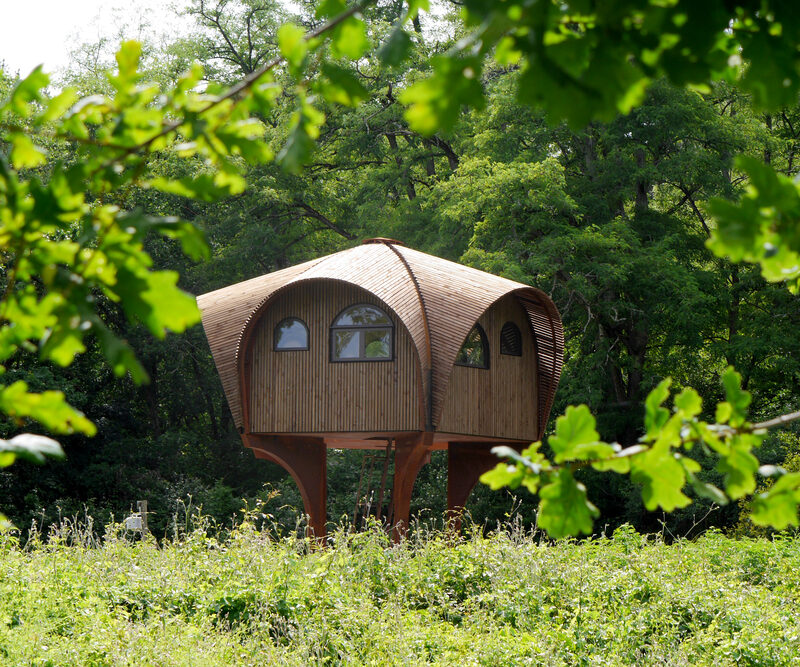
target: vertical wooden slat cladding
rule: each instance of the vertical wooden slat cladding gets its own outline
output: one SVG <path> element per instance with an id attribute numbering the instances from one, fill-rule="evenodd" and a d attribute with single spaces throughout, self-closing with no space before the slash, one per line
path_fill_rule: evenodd
<path id="1" fill-rule="evenodd" d="M 436 429 L 440 430 L 439 421 L 452 368 L 461 343 L 475 322 L 490 305 L 505 295 L 524 286 L 518 283 L 405 247 L 397 247 L 397 251 L 405 258 L 417 281 L 426 306 L 430 329 L 432 378 L 430 394 L 432 421 Z"/>
<path id="2" fill-rule="evenodd" d="M 321 258 L 232 285 L 197 297 L 197 302 L 202 314 L 202 323 L 223 387 L 235 424 L 239 427 L 243 426 L 236 357 L 238 339 L 246 322 L 258 305 L 274 291 L 325 258 Z"/>
<path id="3" fill-rule="evenodd" d="M 345 253 L 333 255 L 308 270 L 301 278 L 306 279 L 324 278 L 340 280 L 357 285 L 372 293 L 391 307 L 407 328 L 416 346 L 422 372 L 423 394 L 419 399 L 425 401 L 424 412 L 428 411 L 429 382 L 431 362 L 428 322 L 424 303 L 414 276 L 401 253 L 387 243 L 371 243 L 353 248 Z"/>
<path id="4" fill-rule="evenodd" d="M 533 337 L 526 313 L 515 295 L 509 295 L 496 302 L 477 320 L 486 333 L 489 345 L 490 361 L 488 369 L 454 366 L 448 384 L 438 428 L 440 432 L 533 441 L 538 437 L 537 357 Z M 522 332 L 522 356 L 500 355 L 500 332 L 504 323 L 514 322 Z"/>
<path id="5" fill-rule="evenodd" d="M 420 381 L 415 347 L 408 330 L 385 303 L 367 291 L 340 281 L 324 280 L 305 280 L 287 288 L 270 301 L 259 319 L 255 322 L 245 359 L 248 383 L 250 432 L 262 433 L 384 431 L 407 431 L 420 429 L 419 391 Z M 330 324 L 344 307 L 358 303 L 368 303 L 378 306 L 390 315 L 395 326 L 394 357 L 393 361 L 359 362 L 330 362 Z M 298 317 L 307 324 L 309 331 L 309 351 L 273 351 L 274 327 L 285 317 Z"/>
<path id="6" fill-rule="evenodd" d="M 559 314 L 546 293 L 530 287 L 382 240 L 375 240 L 370 243 L 241 283 L 198 297 L 206 333 L 237 426 L 243 426 L 246 417 L 240 394 L 245 380 L 238 348 L 249 344 L 252 331 L 249 324 L 258 322 L 263 309 L 271 308 L 271 303 L 299 283 L 319 279 L 336 280 L 362 288 L 387 305 L 403 324 L 415 347 L 419 366 L 415 367 L 423 388 L 417 392 L 417 418 L 413 429 L 441 430 L 440 421 L 455 359 L 462 342 L 477 319 L 491 306 L 506 295 L 515 294 L 526 311 L 537 347 L 538 423 L 541 433 L 547 420 L 560 374 L 563 349 L 563 336 Z M 369 403 L 366 395 L 358 394 L 335 412 L 340 423 L 353 419 L 345 431 L 358 431 L 365 418 L 355 407 Z M 265 359 L 257 362 L 260 373 L 281 372 L 284 379 L 291 370 L 267 368 Z M 305 413 L 298 412 L 292 419 L 296 422 L 302 420 Z M 352 370 L 353 380 L 362 371 Z"/>

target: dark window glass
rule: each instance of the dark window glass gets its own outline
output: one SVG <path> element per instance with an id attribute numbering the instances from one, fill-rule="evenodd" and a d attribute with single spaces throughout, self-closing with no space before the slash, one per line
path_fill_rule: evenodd
<path id="1" fill-rule="evenodd" d="M 522 356 L 522 341 L 520 329 L 512 322 L 506 322 L 501 329 L 500 342 L 500 353 L 505 355 Z"/>
<path id="2" fill-rule="evenodd" d="M 476 324 L 467 336 L 456 358 L 456 364 L 459 365 L 487 369 L 489 366 L 489 351 L 485 333 L 481 326 Z"/>
<path id="3" fill-rule="evenodd" d="M 274 336 L 274 349 L 282 351 L 291 350 L 308 350 L 308 330 L 305 324 L 302 320 L 295 318 L 287 318 L 282 321 L 276 326 Z"/>
<path id="4" fill-rule="evenodd" d="M 393 322 L 386 313 L 373 305 L 362 304 L 348 307 L 336 318 L 331 328 L 331 361 L 354 361 L 391 360 L 393 345 Z"/>

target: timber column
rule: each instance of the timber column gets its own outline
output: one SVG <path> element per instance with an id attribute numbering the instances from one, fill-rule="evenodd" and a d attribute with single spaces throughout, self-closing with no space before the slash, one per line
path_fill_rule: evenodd
<path id="1" fill-rule="evenodd" d="M 430 448 L 433 438 L 433 432 L 426 432 L 421 435 L 410 439 L 396 439 L 396 446 L 394 482 L 392 493 L 393 517 L 393 539 L 396 543 L 404 537 L 408 529 L 411 497 L 415 480 L 422 466 L 430 461 Z"/>
<path id="2" fill-rule="evenodd" d="M 472 490 L 478 482 L 481 475 L 495 467 L 502 460 L 491 453 L 491 448 L 500 443 L 460 443 L 450 442 L 448 446 L 448 482 L 447 496 L 448 518 L 452 529 L 456 532 L 460 531 L 463 512 L 468 498 Z M 519 445 L 510 445 L 515 449 L 519 449 Z"/>
<path id="3" fill-rule="evenodd" d="M 327 473 L 327 449 L 323 439 L 290 437 L 285 438 L 252 434 L 243 434 L 244 445 L 253 450 L 256 458 L 268 460 L 281 466 L 292 476 L 300 491 L 304 505 L 304 510 L 308 517 L 307 536 L 321 541 L 326 535 Z"/>

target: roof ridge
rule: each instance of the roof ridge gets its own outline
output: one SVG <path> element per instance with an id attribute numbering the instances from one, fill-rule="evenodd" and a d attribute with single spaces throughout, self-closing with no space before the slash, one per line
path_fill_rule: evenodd
<path id="1" fill-rule="evenodd" d="M 476 278 L 480 276 L 489 276 L 494 279 L 508 283 L 515 286 L 515 288 L 530 287 L 533 286 L 495 274 L 490 271 L 476 268 L 470 265 L 437 256 L 417 249 L 404 246 L 404 250 L 414 254 L 414 253 L 435 259 L 436 261 L 454 265 L 459 268 L 475 275 Z"/>
<path id="2" fill-rule="evenodd" d="M 254 307 L 244 322 L 236 343 L 234 358 L 238 366 L 241 347 L 242 339 L 251 322 L 260 312 L 262 308 L 271 298 L 276 292 L 293 283 L 300 277 L 324 261 L 338 254 L 339 252 L 327 255 L 308 262 L 309 266 L 301 272 L 289 279 L 287 282 L 273 290 Z M 347 251 L 338 251 L 342 253 Z"/>
<path id="3" fill-rule="evenodd" d="M 396 255 L 403 265 L 412 281 L 419 300 L 422 316 L 425 335 L 427 370 L 428 377 L 424 380 L 427 382 L 428 388 L 426 399 L 426 412 L 425 416 L 426 424 L 426 430 L 432 430 L 432 415 L 433 409 L 432 384 L 432 351 L 430 327 L 426 303 L 417 278 L 407 259 L 394 243 L 384 240 L 383 243 Z"/>

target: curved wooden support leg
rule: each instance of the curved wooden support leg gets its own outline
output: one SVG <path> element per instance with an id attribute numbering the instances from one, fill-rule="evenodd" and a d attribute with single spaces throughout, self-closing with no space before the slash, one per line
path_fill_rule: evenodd
<path id="1" fill-rule="evenodd" d="M 244 444 L 253 450 L 256 457 L 276 463 L 288 471 L 295 481 L 303 498 L 304 510 L 308 517 L 307 535 L 320 541 L 326 536 L 327 472 L 327 447 L 322 439 L 282 438 L 249 434 L 242 434 Z"/>
<path id="2" fill-rule="evenodd" d="M 408 529 L 411 497 L 415 480 L 422 466 L 430 461 L 430 445 L 432 441 L 432 434 L 425 433 L 420 437 L 410 440 L 397 440 L 396 445 L 394 483 L 392 493 L 393 517 L 393 540 L 398 543 L 406 534 Z"/>
<path id="3" fill-rule="evenodd" d="M 491 453 L 491 449 L 496 443 L 452 443 L 448 443 L 448 509 L 449 525 L 453 531 L 459 532 L 461 528 L 462 515 L 469 495 L 483 473 L 495 467 L 501 460 Z"/>

